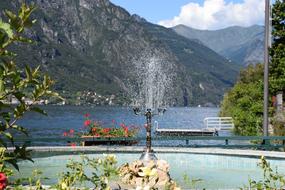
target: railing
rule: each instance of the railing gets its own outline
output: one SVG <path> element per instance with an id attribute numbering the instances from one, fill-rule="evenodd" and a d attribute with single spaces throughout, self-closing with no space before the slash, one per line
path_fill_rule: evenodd
<path id="1" fill-rule="evenodd" d="M 213 129 L 214 128 L 216 130 L 230 130 L 234 128 L 233 118 L 231 117 L 208 117 L 204 119 L 204 122 L 205 128 L 209 129 L 209 128 Z"/>
<path id="2" fill-rule="evenodd" d="M 159 129 L 159 126 L 158 121 L 154 121 L 154 124 L 155 130 Z"/>
<path id="3" fill-rule="evenodd" d="M 267 150 L 273 150 L 281 148 L 285 148 L 285 136 L 206 136 L 172 136 L 162 137 L 154 136 L 152 139 L 154 147 L 157 146 L 167 147 L 170 146 L 178 146 L 173 143 L 175 141 L 186 142 L 183 146 L 180 142 L 179 146 L 194 147 L 208 147 L 231 148 L 249 148 Z M 52 138 L 46 137 L 48 138 L 27 138 L 17 139 L 16 143 L 21 143 L 25 142 L 28 143 L 28 146 L 38 146 L 42 144 L 39 142 L 45 142 L 45 146 L 48 146 L 49 142 L 52 144 L 53 142 L 57 142 L 60 146 L 64 145 L 68 146 L 68 142 L 77 142 L 79 145 L 84 139 L 77 137 L 73 137 L 65 138 L 67 137 Z M 140 141 L 142 146 L 144 145 L 145 137 L 136 137 L 134 138 L 94 138 L 93 141 L 100 142 L 105 142 L 109 140 L 112 141 Z M 201 142 L 211 142 L 211 144 L 201 144 Z M 192 143 L 199 141 L 199 143 Z M 105 144 L 108 145 L 108 143 Z"/>

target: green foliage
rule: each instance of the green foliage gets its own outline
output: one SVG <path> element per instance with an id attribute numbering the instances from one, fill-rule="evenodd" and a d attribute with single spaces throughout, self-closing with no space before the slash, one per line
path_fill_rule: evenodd
<path id="1" fill-rule="evenodd" d="M 39 170 L 35 170 L 32 172 L 32 176 L 24 178 L 17 179 L 14 183 L 9 186 L 12 186 L 14 190 L 22 190 L 29 189 L 38 190 L 42 190 L 43 188 L 43 186 L 41 180 L 47 178 L 43 178 L 42 175 L 43 173 Z M 24 186 L 23 185 L 23 184 L 27 184 L 26 187 Z M 29 187 L 31 188 L 26 188 Z"/>
<path id="2" fill-rule="evenodd" d="M 35 22 L 35 20 L 31 20 L 30 17 L 31 13 L 35 10 L 35 6 L 33 5 L 27 6 L 29 5 L 23 4 L 22 5 L 18 13 L 19 14 L 14 14 L 14 13 L 8 10 L 5 11 L 5 14 L 8 19 L 8 22 L 6 22 L 1 19 L 0 20 L 0 55 L 1 57 L 5 56 L 9 56 L 13 55 L 13 53 L 8 51 L 7 47 L 16 42 L 31 42 L 31 40 L 26 38 L 22 35 L 26 28 L 30 28 Z"/>
<path id="3" fill-rule="evenodd" d="M 35 5 L 29 5 L 23 4 L 17 14 L 7 10 L 5 11 L 6 21 L 4 19 L 0 19 L 0 122 L 0 146 L 2 154 L 2 158 L 0 162 L 1 168 L 0 172 L 6 169 L 5 163 L 11 163 L 17 170 L 18 168 L 17 163 L 19 159 L 31 160 L 29 152 L 26 148 L 25 144 L 20 146 L 14 144 L 14 135 L 17 133 L 28 135 L 26 129 L 22 126 L 17 125 L 17 121 L 22 118 L 25 112 L 29 111 L 33 111 L 44 114 L 44 111 L 34 106 L 41 99 L 50 96 L 60 97 L 58 94 L 50 90 L 53 83 L 49 76 L 40 74 L 39 67 L 34 69 L 28 66 L 26 66 L 24 71 L 18 68 L 14 60 L 15 53 L 9 50 L 9 46 L 18 44 L 20 42 L 31 42 L 31 40 L 23 36 L 26 29 L 31 27 L 35 21 L 30 19 L 30 15 L 35 9 Z M 11 97 L 17 99 L 19 103 L 15 106 L 11 105 L 10 101 Z M 14 147 L 14 151 L 6 152 L 9 143 Z M 30 100 L 30 103 L 26 103 L 26 100 Z"/>
<path id="4" fill-rule="evenodd" d="M 272 33 L 274 42 L 270 52 L 271 56 L 270 73 L 270 89 L 271 93 L 275 95 L 277 91 L 284 91 L 285 89 L 285 1 L 283 0 L 276 0 L 276 1 L 273 7 L 272 14 L 273 19 L 272 21 L 273 29 Z"/>
<path id="5" fill-rule="evenodd" d="M 111 177 L 118 176 L 118 170 L 116 157 L 113 155 L 107 155 L 103 158 L 99 158 L 91 159 L 86 156 L 82 156 L 82 161 L 76 162 L 78 161 L 70 161 L 69 165 L 68 163 L 67 165 L 67 169 L 68 167 L 69 171 L 65 173 L 63 173 L 61 178 L 56 186 L 57 189 L 62 190 L 69 190 L 73 188 L 77 185 L 81 185 L 86 182 L 90 182 L 94 185 L 95 189 L 105 190 L 109 190 L 110 189 L 109 182 Z M 92 169 L 92 174 L 89 176 L 86 174 L 85 169 L 87 167 Z"/>
<path id="6" fill-rule="evenodd" d="M 285 111 L 281 112 L 280 112 L 276 114 L 275 115 L 272 119 L 272 123 L 274 127 L 274 134 L 278 136 L 285 136 Z M 285 145 L 285 141 L 277 141 L 280 143 L 284 145 Z"/>
<path id="7" fill-rule="evenodd" d="M 184 186 L 185 186 L 190 189 L 197 189 L 197 184 L 203 182 L 203 180 L 201 179 L 192 179 L 186 174 L 183 175 Z"/>
<path id="8" fill-rule="evenodd" d="M 8 176 L 12 176 L 13 174 L 13 170 L 9 169 L 5 164 L 5 162 L 10 160 L 14 158 L 10 157 L 9 158 L 6 154 L 6 149 L 1 147 L 0 148 L 0 173 L 5 173 L 7 177 Z"/>
<path id="9" fill-rule="evenodd" d="M 241 71 L 240 78 L 236 85 L 226 94 L 222 103 L 222 106 L 220 114 L 222 116 L 233 116 L 235 123 L 235 133 L 242 135 L 257 135 L 261 133 L 263 100 L 263 84 L 262 80 L 263 76 L 262 65 L 257 65 L 256 68 L 249 66 L 245 71 Z M 284 0 L 277 0 L 273 7 L 273 32 L 274 42 L 270 51 L 271 55 L 271 60 L 269 78 L 269 89 L 271 94 L 274 95 L 279 91 L 284 91 L 285 87 L 285 16 L 285 4 Z M 274 122 L 275 128 L 275 133 L 280 135 L 284 133 L 277 128 L 280 128 L 278 123 Z"/>
<path id="10" fill-rule="evenodd" d="M 263 103 L 263 84 L 262 80 L 263 74 L 263 67 L 260 63 L 255 66 L 251 65 L 247 68 L 241 71 L 239 80 L 235 86 L 226 94 L 222 103 L 221 107 L 220 116 L 229 116 L 233 117 L 235 126 L 234 130 L 236 134 L 243 135 L 256 135 L 261 134 L 262 130 Z"/>
<path id="11" fill-rule="evenodd" d="M 273 45 L 270 51 L 271 56 L 270 73 L 269 79 L 270 81 L 269 86 L 270 84 L 270 91 L 272 95 L 276 95 L 278 91 L 284 92 L 285 88 L 285 0 L 277 0 L 273 7 L 273 21 L 272 19 L 273 29 L 272 33 L 273 35 Z M 272 118 L 272 123 L 274 127 L 274 134 L 282 136 L 285 135 L 284 125 L 285 121 L 284 113 L 276 113 L 273 119 Z M 282 143 L 285 144 L 284 140 Z"/>
<path id="12" fill-rule="evenodd" d="M 44 179 L 48 179 L 42 177 L 42 172 L 38 170 L 34 170 L 31 177 L 26 177 L 18 179 L 12 182 L 10 182 L 9 189 L 21 190 L 28 189 L 38 190 L 43 189 L 71 190 L 80 189 L 91 189 L 86 185 L 90 186 L 91 184 L 93 190 L 111 190 L 111 185 L 116 186 L 120 189 L 129 189 L 132 187 L 128 186 L 125 188 L 121 188 L 120 184 L 122 186 L 124 182 L 122 175 L 130 179 L 135 176 L 134 171 L 126 174 L 125 168 L 130 166 L 127 164 L 125 164 L 120 167 L 117 166 L 117 158 L 113 155 L 105 155 L 99 158 L 90 158 L 87 156 L 83 155 L 79 161 L 70 160 L 70 161 L 66 166 L 67 171 L 62 173 L 59 179 L 58 183 L 52 186 L 43 186 L 41 180 Z M 148 184 L 153 176 L 157 180 L 160 176 L 157 175 L 158 170 L 154 168 L 144 167 L 132 168 L 137 170 L 137 174 L 144 180 L 143 183 L 145 184 L 144 189 L 151 189 L 155 190 L 159 189 L 172 190 L 181 190 L 173 180 L 167 182 L 160 188 L 154 187 Z M 193 180 L 188 182 L 193 186 L 201 180 Z M 140 185 L 134 187 L 137 189 L 141 189 L 144 188 Z M 86 172 L 87 167 L 90 172 Z M 120 175 L 122 178 L 119 178 Z M 188 178 L 185 180 L 189 180 Z"/>
<path id="13" fill-rule="evenodd" d="M 262 161 L 258 164 L 261 169 L 263 169 L 263 180 L 257 181 L 250 179 L 249 180 L 249 185 L 242 188 L 240 189 L 249 189 L 266 190 L 270 190 L 274 189 L 275 190 L 280 189 L 284 189 L 285 187 L 285 179 L 284 175 L 279 174 L 277 170 L 277 168 L 275 172 L 270 166 L 270 163 L 266 161 L 266 160 L 262 155 L 261 160 Z"/>

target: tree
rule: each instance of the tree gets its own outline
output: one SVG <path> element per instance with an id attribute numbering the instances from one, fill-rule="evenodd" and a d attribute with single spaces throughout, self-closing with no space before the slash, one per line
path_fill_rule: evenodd
<path id="1" fill-rule="evenodd" d="M 272 21 L 273 29 L 272 33 L 273 37 L 273 44 L 271 49 L 270 50 L 271 59 L 270 68 L 270 92 L 274 95 L 279 91 L 284 91 L 285 89 L 285 1 L 283 0 L 276 0 L 272 10 Z"/>
<path id="2" fill-rule="evenodd" d="M 59 97 L 58 94 L 50 90 L 54 82 L 50 78 L 48 75 L 41 75 L 39 67 L 33 69 L 27 65 L 24 69 L 20 69 L 14 61 L 15 53 L 9 51 L 10 47 L 19 43 L 31 43 L 32 41 L 24 36 L 24 32 L 34 24 L 36 20 L 31 20 L 30 16 L 35 9 L 35 5 L 30 5 L 22 4 L 22 5 L 18 13 L 14 13 L 8 10 L 4 11 L 5 15 L 4 18 L 0 19 L 0 172 L 7 172 L 6 162 L 8 162 L 18 169 L 17 163 L 19 159 L 31 159 L 29 153 L 26 149 L 26 145 L 16 145 L 14 139 L 14 134 L 19 133 L 28 135 L 26 129 L 22 126 L 17 125 L 17 121 L 22 118 L 25 112 L 30 111 L 34 111 L 43 114 L 46 112 L 35 106 L 36 102 L 49 96 Z M 19 104 L 15 106 L 9 102 L 10 97 L 18 100 Z M 8 152 L 7 148 L 10 143 L 15 148 L 13 152 Z M 26 103 L 25 99 L 30 99 L 32 103 Z"/>
<path id="3" fill-rule="evenodd" d="M 273 37 L 273 44 L 270 50 L 271 59 L 269 85 L 270 83 L 270 93 L 274 96 L 278 91 L 285 92 L 285 0 L 277 0 L 276 1 L 273 7 L 272 21 L 273 29 L 272 33 Z M 273 118 L 272 122 L 274 126 L 274 134 L 277 135 L 281 135 L 281 136 L 285 134 L 285 112 L 281 113 L 276 113 Z"/>
<path id="4" fill-rule="evenodd" d="M 262 132 L 263 100 L 263 66 L 260 64 L 255 67 L 250 65 L 246 70 L 241 71 L 239 80 L 233 88 L 226 94 L 222 103 L 220 114 L 222 116 L 229 116 L 233 117 L 235 125 L 235 132 L 240 135 L 258 135 Z M 272 22 L 273 26 L 273 45 L 270 51 L 271 58 L 269 78 L 269 88 L 271 95 L 275 95 L 277 91 L 285 91 L 285 4 L 284 0 L 276 0 L 276 1 L 273 7 L 273 18 Z M 270 114 L 272 117 L 272 108 Z M 279 131 L 278 134 L 282 134 Z"/>
<path id="5" fill-rule="evenodd" d="M 241 135 L 257 135 L 262 133 L 263 99 L 263 65 L 257 64 L 256 66 L 250 65 L 245 69 L 241 71 L 238 81 L 235 85 L 224 97 L 221 107 L 220 116 L 229 116 L 233 117 L 235 126 L 234 133 Z"/>

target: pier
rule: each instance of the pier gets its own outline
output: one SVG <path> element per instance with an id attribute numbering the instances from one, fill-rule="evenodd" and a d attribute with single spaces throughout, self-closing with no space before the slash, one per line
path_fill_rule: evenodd
<path id="1" fill-rule="evenodd" d="M 163 128 L 165 129 L 156 128 L 155 132 L 157 135 L 166 136 L 218 136 L 218 131 L 217 131 L 213 129 L 181 129 L 177 129 Z"/>
<path id="2" fill-rule="evenodd" d="M 155 132 L 156 135 L 165 136 L 217 136 L 219 135 L 219 131 L 224 130 L 230 130 L 234 128 L 233 118 L 229 117 L 208 117 L 204 119 L 204 127 L 202 128 L 185 128 L 181 129 L 177 128 L 160 128 L 157 121 L 155 124 L 156 125 Z"/>

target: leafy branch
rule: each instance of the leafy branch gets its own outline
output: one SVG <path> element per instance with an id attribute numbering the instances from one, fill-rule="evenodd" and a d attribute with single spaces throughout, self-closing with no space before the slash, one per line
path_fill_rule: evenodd
<path id="1" fill-rule="evenodd" d="M 0 172 L 4 171 L 5 163 L 11 163 L 17 170 L 18 168 L 17 163 L 19 159 L 31 160 L 30 152 L 26 150 L 26 143 L 20 146 L 16 145 L 15 146 L 14 135 L 18 133 L 28 135 L 27 131 L 24 127 L 17 124 L 17 121 L 23 117 L 26 112 L 33 111 L 46 115 L 45 111 L 36 106 L 37 102 L 48 97 L 54 97 L 61 98 L 58 93 L 52 91 L 51 88 L 54 82 L 48 75 L 43 75 L 40 71 L 40 67 L 32 68 L 26 65 L 24 69 L 18 67 L 14 60 L 16 54 L 8 49 L 20 43 L 32 43 L 31 39 L 25 37 L 25 31 L 31 27 L 37 21 L 31 19 L 31 14 L 36 10 L 35 5 L 30 5 L 23 3 L 17 13 L 7 10 L 4 11 L 4 18 L 0 18 L 0 148 L 4 150 L 2 155 L 3 159 L 0 160 L 0 165 L 3 166 Z M 15 106 L 11 104 L 11 99 L 16 99 L 19 103 Z M 8 152 L 7 149 L 10 143 L 14 148 L 12 152 Z M 30 99 L 30 103 L 26 102 Z"/>

